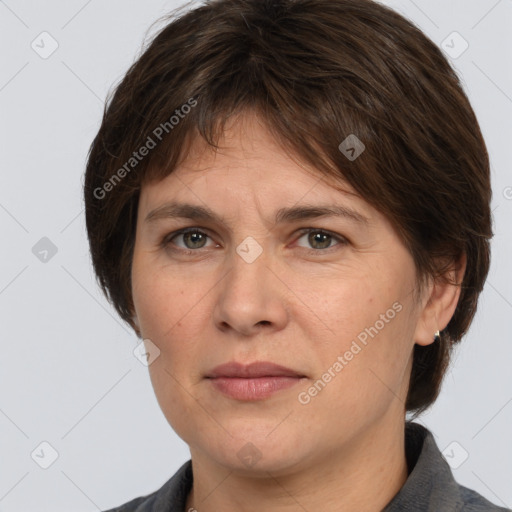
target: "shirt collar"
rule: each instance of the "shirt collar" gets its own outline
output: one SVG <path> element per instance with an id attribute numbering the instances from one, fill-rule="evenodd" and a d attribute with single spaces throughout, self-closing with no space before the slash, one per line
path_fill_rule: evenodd
<path id="1" fill-rule="evenodd" d="M 455 512 L 460 510 L 463 505 L 459 491 L 459 487 L 455 480 L 448 464 L 439 450 L 431 432 L 418 423 L 406 422 L 405 427 L 405 449 L 409 471 L 409 475 L 404 485 L 382 512 L 424 512 L 449 510 Z"/>

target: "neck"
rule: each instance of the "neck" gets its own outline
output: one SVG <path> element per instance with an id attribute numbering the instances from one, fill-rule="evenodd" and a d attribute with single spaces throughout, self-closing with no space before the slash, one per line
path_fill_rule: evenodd
<path id="1" fill-rule="evenodd" d="M 193 475 L 193 487 L 187 499 L 186 511 L 211 512 L 228 512 L 234 510 L 241 512 L 253 512 L 264 510 L 271 512 L 288 512 L 292 510 L 318 510 L 318 503 L 322 503 L 322 512 L 346 510 L 357 510 L 361 512 L 379 512 L 387 505 L 403 486 L 408 475 L 404 444 L 404 422 L 401 418 L 392 425 L 373 425 L 348 442 L 345 448 L 322 455 L 319 459 L 297 470 L 284 471 L 278 475 L 267 472 L 252 476 L 243 475 L 195 452 L 191 448 Z"/>

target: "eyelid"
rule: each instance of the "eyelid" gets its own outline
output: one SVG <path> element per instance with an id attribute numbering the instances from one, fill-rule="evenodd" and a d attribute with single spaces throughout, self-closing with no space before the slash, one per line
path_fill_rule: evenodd
<path id="1" fill-rule="evenodd" d="M 299 230 L 299 237 L 295 240 L 298 240 L 303 237 L 303 236 L 312 232 L 315 233 L 315 232 L 324 234 L 329 236 L 333 239 L 339 242 L 333 246 L 330 246 L 325 249 L 318 249 L 302 248 L 307 251 L 318 254 L 323 253 L 327 253 L 331 250 L 339 246 L 343 246 L 348 244 L 349 242 L 347 238 L 337 233 L 325 229 L 319 228 L 312 227 L 308 228 L 304 228 Z"/>
<path id="2" fill-rule="evenodd" d="M 330 252 L 330 250 L 335 248 L 335 247 L 347 245 L 349 242 L 347 238 L 339 234 L 322 228 L 312 227 L 297 229 L 298 236 L 295 237 L 295 241 L 301 238 L 305 235 L 314 232 L 325 234 L 331 237 L 339 243 L 324 249 L 314 249 L 303 247 L 301 248 L 309 252 L 317 254 Z M 191 232 L 205 235 L 213 241 L 213 237 L 211 235 L 209 230 L 204 228 L 192 226 L 168 233 L 161 240 L 160 245 L 164 248 L 170 244 L 174 238 Z M 206 247 L 204 247 L 197 249 L 188 249 L 180 247 L 177 247 L 176 251 L 189 254 L 190 253 L 198 253 Z"/>
<path id="3" fill-rule="evenodd" d="M 161 240 L 160 245 L 164 248 L 170 244 L 173 239 L 181 235 L 189 233 L 198 233 L 204 235 L 213 240 L 209 230 L 203 228 L 197 227 L 192 226 L 192 227 L 183 228 L 179 230 L 166 234 Z M 178 251 L 198 252 L 204 248 L 196 249 L 189 249 L 178 247 Z"/>

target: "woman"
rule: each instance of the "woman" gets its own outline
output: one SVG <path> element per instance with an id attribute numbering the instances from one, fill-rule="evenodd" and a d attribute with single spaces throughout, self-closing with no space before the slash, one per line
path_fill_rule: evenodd
<path id="1" fill-rule="evenodd" d="M 216 0 L 170 21 L 126 74 L 106 108 L 101 128 L 91 147 L 85 179 L 86 218 L 93 264 L 102 288 L 120 314 L 141 338 L 156 397 L 170 425 L 190 447 L 191 459 L 159 490 L 114 509 L 121 511 L 336 510 L 379 511 L 504 510 L 456 483 L 429 430 L 405 419 L 407 411 L 418 415 L 436 400 L 453 345 L 461 339 L 471 323 L 488 270 L 491 231 L 489 161 L 478 123 L 456 76 L 439 49 L 412 24 L 388 8 L 368 0 Z"/>

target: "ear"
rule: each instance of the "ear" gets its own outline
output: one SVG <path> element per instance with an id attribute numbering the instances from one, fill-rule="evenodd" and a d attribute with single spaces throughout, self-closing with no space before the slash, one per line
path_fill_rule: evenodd
<path id="1" fill-rule="evenodd" d="M 446 273 L 431 281 L 424 292 L 424 298 L 422 307 L 414 335 L 414 339 L 415 343 L 422 346 L 426 346 L 434 342 L 436 332 L 445 329 L 452 317 L 457 306 L 460 295 L 462 282 L 466 267 L 466 257 L 464 254 Z"/>

